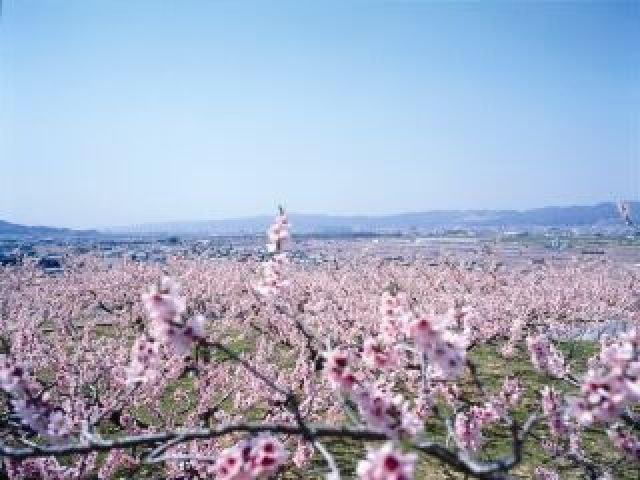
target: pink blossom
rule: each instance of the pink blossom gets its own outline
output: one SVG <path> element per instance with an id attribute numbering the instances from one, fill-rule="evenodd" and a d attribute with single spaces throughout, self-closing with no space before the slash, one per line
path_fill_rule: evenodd
<path id="1" fill-rule="evenodd" d="M 499 401 L 507 407 L 514 408 L 518 406 L 522 398 L 524 391 L 524 389 L 521 383 L 517 378 L 507 377 L 504 381 L 499 396 Z"/>
<path id="2" fill-rule="evenodd" d="M 613 420 L 623 412 L 627 402 L 627 391 L 623 380 L 619 376 L 599 375 L 593 370 L 588 372 L 581 386 L 581 396 L 573 400 L 572 409 L 573 413 L 579 422 L 586 425 L 590 425 L 594 422 L 609 422 Z"/>
<path id="3" fill-rule="evenodd" d="M 551 433 L 555 436 L 565 436 L 569 433 L 568 412 L 562 394 L 558 392 L 555 388 L 546 385 L 542 390 L 542 405 L 544 413 L 547 417 L 548 423 Z"/>
<path id="4" fill-rule="evenodd" d="M 350 392 L 357 383 L 357 379 L 355 375 L 349 367 L 350 357 L 348 353 L 342 350 L 334 350 L 325 354 L 326 361 L 324 369 L 332 387 L 343 392 Z"/>
<path id="5" fill-rule="evenodd" d="M 443 317 L 427 316 L 413 321 L 409 327 L 410 334 L 414 340 L 419 351 L 426 355 L 431 375 L 435 378 L 446 379 L 453 379 L 458 377 L 463 373 L 466 361 L 466 353 L 467 339 L 464 334 L 454 332 L 448 329 L 449 320 Z"/>
<path id="6" fill-rule="evenodd" d="M 214 467 L 217 479 L 222 480 L 248 480 L 251 478 L 249 473 L 245 467 L 245 462 L 248 462 L 249 458 L 248 453 L 245 457 L 243 453 L 243 449 L 237 446 L 235 446 L 224 451 L 219 455 Z"/>
<path id="7" fill-rule="evenodd" d="M 296 449 L 292 457 L 292 461 L 298 468 L 302 468 L 308 465 L 312 458 L 314 453 L 314 449 L 312 445 L 307 442 L 299 441 Z"/>
<path id="8" fill-rule="evenodd" d="M 479 420 L 473 413 L 469 412 L 470 413 L 458 413 L 455 418 L 454 427 L 455 438 L 458 445 L 461 449 L 473 452 L 478 451 L 484 442 L 481 430 L 482 424 Z"/>
<path id="9" fill-rule="evenodd" d="M 164 276 L 161 280 L 159 285 L 153 285 L 148 293 L 142 296 L 143 303 L 151 319 L 163 323 L 170 323 L 176 321 L 178 316 L 183 313 L 186 307 L 184 298 L 180 296 L 180 290 L 179 286 L 172 278 Z"/>
<path id="10" fill-rule="evenodd" d="M 281 252 L 284 248 L 284 244 L 290 236 L 290 228 L 287 216 L 282 212 L 276 216 L 274 223 L 269 228 L 267 232 L 268 240 L 268 252 Z"/>
<path id="11" fill-rule="evenodd" d="M 15 363 L 5 356 L 0 357 L 0 388 L 10 396 L 10 403 L 15 413 L 23 425 L 38 433 L 57 439 L 68 436 L 75 425 L 60 407 L 55 407 L 50 401 L 47 393 L 42 393 L 42 389 L 23 366 Z"/>
<path id="12" fill-rule="evenodd" d="M 409 408 L 408 404 L 401 395 L 392 395 L 386 392 L 373 388 L 368 389 L 360 388 L 351 396 L 355 403 L 362 418 L 367 425 L 392 437 L 397 438 L 411 437 L 416 435 L 423 427 L 422 420 Z"/>
<path id="13" fill-rule="evenodd" d="M 203 315 L 197 315 L 188 319 L 183 327 L 177 327 L 171 328 L 167 335 L 168 342 L 178 353 L 183 354 L 187 353 L 192 347 L 196 343 L 200 340 L 204 339 L 205 335 L 205 328 L 206 320 Z"/>
<path id="14" fill-rule="evenodd" d="M 217 480 L 248 480 L 269 477 L 277 472 L 287 458 L 287 453 L 282 443 L 274 437 L 269 435 L 263 435 L 247 441 L 240 442 L 233 447 L 222 452 L 216 461 L 214 468 Z"/>
<path id="15" fill-rule="evenodd" d="M 411 480 L 414 476 L 415 465 L 417 458 L 415 454 L 404 454 L 395 450 L 392 443 L 388 442 L 376 451 L 370 451 L 367 456 L 366 460 L 360 461 L 357 467 L 357 476 L 362 480 Z"/>
<path id="16" fill-rule="evenodd" d="M 46 432 L 47 435 L 53 438 L 58 438 L 68 436 L 71 432 L 73 425 L 69 417 L 63 411 L 59 410 L 54 410 L 49 416 L 48 420 L 48 424 Z"/>
<path id="17" fill-rule="evenodd" d="M 274 255 L 267 261 L 262 264 L 262 276 L 260 282 L 255 288 L 256 292 L 266 297 L 273 297 L 285 291 L 290 286 L 290 282 L 285 277 L 283 268 L 286 261 L 286 257 L 284 253 L 279 253 Z"/>
<path id="18" fill-rule="evenodd" d="M 514 344 L 511 342 L 507 342 L 501 347 L 500 352 L 503 357 L 509 359 L 513 358 L 515 356 L 516 352 Z"/>
<path id="19" fill-rule="evenodd" d="M 285 252 L 285 242 L 290 237 L 288 219 L 281 208 L 281 212 L 276 218 L 274 224 L 268 229 L 268 240 L 267 249 L 269 253 L 272 253 L 271 257 L 261 265 L 261 277 L 260 282 L 253 288 L 257 293 L 265 297 L 274 297 L 284 292 L 290 285 L 289 280 L 285 278 L 283 268 L 287 259 Z"/>
<path id="20" fill-rule="evenodd" d="M 369 337 L 365 340 L 363 348 L 363 359 L 370 367 L 382 370 L 390 370 L 399 366 L 400 362 L 399 349 L 396 347 L 388 346 L 375 341 L 374 339 Z"/>
<path id="21" fill-rule="evenodd" d="M 268 435 L 264 435 L 252 440 L 251 445 L 252 445 L 250 457 L 251 466 L 250 471 L 252 478 L 258 478 L 273 475 L 287 459 L 287 453 L 282 443 L 274 437 Z"/>
<path id="22" fill-rule="evenodd" d="M 128 383 L 132 383 L 153 381 L 159 373 L 160 363 L 159 343 L 144 337 L 139 337 L 132 346 L 131 351 L 131 360 L 126 372 Z"/>
<path id="23" fill-rule="evenodd" d="M 545 335 L 540 334 L 535 336 L 529 336 L 526 341 L 532 362 L 535 368 L 539 371 L 548 373 L 556 377 L 564 377 L 568 371 L 562 353 L 558 350 L 554 346 Z"/>

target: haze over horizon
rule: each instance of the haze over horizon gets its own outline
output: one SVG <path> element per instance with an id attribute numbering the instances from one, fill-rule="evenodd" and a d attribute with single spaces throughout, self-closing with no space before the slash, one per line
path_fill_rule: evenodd
<path id="1" fill-rule="evenodd" d="M 157 222 L 213 220 L 267 214 L 280 202 L 296 212 L 369 215 L 456 209 L 527 209 L 547 206 L 588 205 L 625 198 L 637 200 L 640 190 L 640 10 L 639 2 L 591 3 L 419 3 L 386 1 L 245 3 L 184 1 L 179 3 L 4 0 L 0 32 L 0 219 L 23 224 L 91 228 Z"/>
<path id="2" fill-rule="evenodd" d="M 509 219 L 513 220 L 513 214 L 523 214 L 532 220 L 534 224 L 539 225 L 541 220 L 550 216 L 549 210 L 561 210 L 560 217 L 546 226 L 557 226 L 567 221 L 567 225 L 571 224 L 571 218 L 581 224 L 587 218 L 592 217 L 596 223 L 603 221 L 624 224 L 615 201 L 606 201 L 591 205 L 551 205 L 520 209 L 441 209 L 382 213 L 378 214 L 360 213 L 356 214 L 346 213 L 286 211 L 295 224 L 302 218 L 306 229 L 315 224 L 321 229 L 328 226 L 340 227 L 357 226 L 348 222 L 355 220 L 379 220 L 385 218 L 399 220 L 405 217 L 420 217 L 428 222 L 434 221 L 442 226 L 469 223 L 471 227 L 474 218 L 484 224 L 500 224 Z M 142 222 L 131 224 L 101 226 L 78 228 L 74 230 L 96 230 L 106 232 L 147 231 L 144 227 L 150 227 L 153 232 L 158 228 L 170 227 L 168 231 L 177 233 L 184 228 L 191 229 L 222 224 L 229 222 L 235 229 L 254 228 L 256 222 L 266 227 L 273 219 L 274 211 L 234 217 L 200 218 Z M 637 219 L 640 211 L 640 199 L 627 199 L 630 203 L 632 219 Z M 18 222 L 8 222 L 20 227 L 51 228 L 75 228 L 56 225 L 30 225 Z M 523 218 L 518 216 L 517 223 L 523 222 Z M 0 226 L 7 220 L 0 218 Z M 485 214 L 476 218 L 475 214 Z M 442 213 L 449 214 L 443 218 Z"/>

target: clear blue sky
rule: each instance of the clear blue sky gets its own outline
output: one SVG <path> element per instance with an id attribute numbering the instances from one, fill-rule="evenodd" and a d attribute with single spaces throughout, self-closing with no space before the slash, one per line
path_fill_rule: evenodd
<path id="1" fill-rule="evenodd" d="M 415 1 L 253 2 L 178 1 L 4 0 L 0 31 L 0 218 L 21 223 L 88 227 L 171 220 L 200 220 L 271 212 L 280 201 L 296 212 L 385 213 L 445 208 L 513 208 L 590 203 L 638 196 L 640 188 L 640 2 L 506 3 L 432 3 Z"/>

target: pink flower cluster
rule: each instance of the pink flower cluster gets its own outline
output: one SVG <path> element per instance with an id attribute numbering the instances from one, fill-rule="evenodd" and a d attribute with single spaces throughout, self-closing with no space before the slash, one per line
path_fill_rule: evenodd
<path id="1" fill-rule="evenodd" d="M 527 337 L 526 341 L 532 363 L 537 370 L 541 372 L 546 372 L 555 377 L 562 378 L 567 374 L 567 368 L 562 354 L 550 341 L 545 334 L 540 334 Z"/>
<path id="2" fill-rule="evenodd" d="M 214 468 L 217 480 L 246 480 L 267 478 L 275 474 L 282 465 L 286 462 L 288 455 L 282 443 L 274 437 L 269 435 L 264 435 L 237 444 L 221 453 L 215 464 Z"/>
<path id="3" fill-rule="evenodd" d="M 357 378 L 349 366 L 350 356 L 348 352 L 341 350 L 334 350 L 329 352 L 325 355 L 326 359 L 326 363 L 324 368 L 326 372 L 330 383 L 333 388 L 344 393 L 350 393 L 358 382 Z"/>
<path id="4" fill-rule="evenodd" d="M 422 427 L 420 419 L 410 410 L 407 402 L 399 395 L 392 395 L 373 386 L 361 384 L 349 366 L 350 357 L 347 352 L 340 350 L 335 350 L 326 354 L 325 372 L 332 387 L 350 397 L 356 405 L 363 421 L 372 428 L 385 433 L 394 438 L 402 438 L 415 435 Z"/>
<path id="5" fill-rule="evenodd" d="M 180 287 L 174 280 L 168 277 L 163 277 L 159 285 L 152 286 L 149 293 L 143 295 L 143 303 L 151 320 L 149 331 L 151 337 L 162 344 L 173 346 L 180 354 L 188 351 L 194 342 L 204 337 L 205 318 L 199 314 L 182 323 L 180 319 L 181 315 L 185 310 L 185 299 L 180 294 Z"/>
<path id="6" fill-rule="evenodd" d="M 449 329 L 450 319 L 446 317 L 431 315 L 422 317 L 411 322 L 409 326 L 409 332 L 420 352 L 426 355 L 431 378 L 441 379 L 455 379 L 463 373 L 466 361 L 467 338 L 464 334 L 455 332 Z"/>
<path id="7" fill-rule="evenodd" d="M 490 424 L 498 421 L 503 418 L 508 414 L 508 410 L 517 406 L 522 398 L 523 388 L 517 379 L 507 378 L 504 382 L 500 392 L 482 406 L 473 406 L 469 411 L 458 413 L 455 418 L 454 427 L 455 438 L 459 447 L 465 450 L 475 452 L 484 444 L 484 439 L 482 435 L 482 429 Z"/>
<path id="8" fill-rule="evenodd" d="M 126 372 L 128 382 L 132 383 L 153 381 L 157 376 L 160 370 L 160 364 L 159 343 L 144 337 L 138 337 L 132 346 L 131 351 L 131 360 Z"/>
<path id="9" fill-rule="evenodd" d="M 406 332 L 415 340 L 419 355 L 426 358 L 429 380 L 455 378 L 463 372 L 466 360 L 466 337 L 449 329 L 451 318 L 444 316 L 426 316 L 414 321 L 409 308 L 406 294 L 393 288 L 383 294 L 380 309 L 382 315 L 381 330 L 381 341 L 369 337 L 364 340 L 362 356 L 365 363 L 371 367 L 381 370 L 394 370 L 402 365 L 402 346 L 394 343 L 399 341 Z M 413 436 L 423 428 L 421 417 L 411 410 L 401 395 L 394 395 L 378 387 L 361 383 L 351 368 L 349 354 L 342 350 L 333 350 L 325 355 L 326 360 L 325 371 L 332 387 L 349 396 L 357 406 L 359 414 L 366 424 L 394 438 Z M 429 407 L 424 401 L 418 405 L 423 419 L 428 413 Z"/>
<path id="10" fill-rule="evenodd" d="M 564 437 L 570 433 L 568 409 L 565 404 L 563 395 L 553 387 L 546 386 L 541 390 L 543 410 L 546 416 L 550 431 L 554 437 Z"/>
<path id="11" fill-rule="evenodd" d="M 267 232 L 268 240 L 267 248 L 269 252 L 274 253 L 283 251 L 285 246 L 285 242 L 290 238 L 290 227 L 287 216 L 281 208 L 280 213 L 276 216 L 275 221 L 269 228 Z"/>
<path id="12" fill-rule="evenodd" d="M 415 465 L 417 458 L 415 454 L 404 454 L 395 450 L 392 443 L 388 442 L 378 450 L 369 452 L 366 459 L 359 462 L 357 469 L 358 477 L 362 480 L 411 480 L 414 476 Z"/>
<path id="13" fill-rule="evenodd" d="M 22 424 L 33 431 L 51 438 L 61 438 L 70 435 L 73 424 L 64 411 L 52 405 L 47 398 L 47 394 L 42 392 L 42 388 L 31 377 L 23 366 L 16 364 L 3 355 L 0 359 L 0 388 L 10 396 L 10 402 L 15 414 L 20 420 Z"/>
<path id="14" fill-rule="evenodd" d="M 524 392 L 523 386 L 517 378 L 507 377 L 504 381 L 501 390 L 495 403 L 499 403 L 506 408 L 515 408 L 520 402 Z"/>
<path id="15" fill-rule="evenodd" d="M 192 348 L 193 344 L 205 337 L 205 317 L 201 315 L 196 315 L 183 322 L 180 317 L 186 309 L 185 300 L 181 295 L 179 285 L 172 279 L 168 277 L 163 277 L 158 285 L 153 285 L 148 293 L 142 295 L 143 304 L 150 319 L 147 333 L 136 340 L 131 348 L 131 361 L 126 371 L 127 383 L 147 382 L 155 379 L 159 370 L 161 353 L 160 349 L 163 345 L 169 347 L 179 354 L 185 354 Z"/>
<path id="16" fill-rule="evenodd" d="M 509 328 L 509 337 L 507 342 L 502 346 L 500 350 L 500 354 L 505 358 L 513 358 L 516 354 L 516 345 L 521 341 L 523 330 L 525 323 L 524 318 L 520 317 L 516 317 L 512 322 Z"/>
<path id="17" fill-rule="evenodd" d="M 454 432 L 456 441 L 459 447 L 464 450 L 474 452 L 479 450 L 484 443 L 484 438 L 482 435 L 482 428 L 493 422 L 497 421 L 500 417 L 491 404 L 480 407 L 474 407 L 469 411 L 456 414 L 454 424 Z"/>
<path id="18" fill-rule="evenodd" d="M 402 351 L 400 347 L 385 344 L 377 341 L 370 337 L 365 339 L 363 347 L 363 359 L 369 367 L 387 371 L 391 370 L 400 366 L 401 360 L 401 355 Z"/>
<path id="19" fill-rule="evenodd" d="M 260 282 L 255 286 L 255 290 L 261 295 L 268 297 L 273 297 L 278 295 L 285 291 L 290 284 L 284 274 L 284 267 L 287 261 L 286 253 L 276 253 L 268 260 L 261 265 L 262 273 Z"/>
<path id="20" fill-rule="evenodd" d="M 266 297 L 272 297 L 282 293 L 290 284 L 286 278 L 283 271 L 287 258 L 284 252 L 285 248 L 285 243 L 290 236 L 288 219 L 281 208 L 280 214 L 276 216 L 275 223 L 271 225 L 267 232 L 268 238 L 267 251 L 273 254 L 269 259 L 262 264 L 262 273 L 260 282 L 255 287 L 256 292 Z"/>
<path id="21" fill-rule="evenodd" d="M 589 369 L 581 386 L 581 397 L 574 401 L 574 413 L 580 423 L 589 425 L 595 422 L 611 422 L 622 413 L 627 407 L 636 403 L 640 400 L 640 330 L 634 329 L 621 337 L 620 341 L 609 343 L 603 343 L 598 363 Z"/>
<path id="22" fill-rule="evenodd" d="M 415 436 L 423 427 L 422 423 L 418 416 L 413 412 L 409 408 L 408 402 L 404 400 L 401 395 L 393 395 L 375 388 L 363 389 L 365 388 L 359 388 L 352 394 L 352 398 L 356 404 L 361 417 L 367 425 L 378 431 L 382 432 L 393 438 L 405 438 Z"/>

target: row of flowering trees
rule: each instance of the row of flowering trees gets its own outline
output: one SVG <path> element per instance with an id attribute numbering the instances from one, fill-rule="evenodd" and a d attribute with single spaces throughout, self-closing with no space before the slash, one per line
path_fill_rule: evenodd
<path id="1" fill-rule="evenodd" d="M 560 478 L 552 464 L 569 465 L 593 479 L 611 478 L 610 466 L 596 462 L 582 445 L 585 431 L 604 431 L 622 458 L 640 461 L 640 441 L 634 432 L 640 427 L 635 411 L 640 395 L 640 329 L 602 340 L 599 353 L 590 359 L 585 371 L 576 371 L 553 341 L 578 322 L 623 318 L 633 323 L 639 319 L 638 274 L 618 266 L 579 263 L 517 271 L 494 268 L 468 270 L 451 263 L 437 267 L 387 265 L 356 255 L 340 264 L 312 267 L 290 263 L 285 249 L 290 235 L 287 217 L 282 209 L 268 232 L 268 258 L 252 273 L 252 266 L 233 261 L 173 260 L 171 278 L 143 265 L 107 266 L 87 256 L 60 280 L 45 279 L 29 266 L 1 271 L 3 355 L 0 367 L 0 388 L 6 397 L 0 444 L 6 474 L 11 478 L 113 478 L 119 470 L 142 476 L 163 465 L 166 477 L 241 480 L 275 477 L 293 468 L 308 470 L 314 459 L 321 459 L 327 479 L 347 478 L 344 468 L 332 453 L 332 441 L 365 443 L 367 450 L 356 462 L 356 477 L 368 480 L 408 480 L 414 478 L 422 459 L 435 458 L 445 469 L 476 478 L 508 478 L 532 445 L 543 444 L 548 455 L 547 466 L 534 470 L 539 479 Z M 536 393 L 541 403 L 524 416 L 516 414 L 532 385 L 506 375 L 497 389 L 485 386 L 471 357 L 475 349 L 488 346 L 505 359 L 524 354 L 549 383 Z M 500 427 L 508 431 L 508 453 L 491 455 L 483 449 Z M 144 283 L 152 285 L 139 302 L 130 292 Z M 436 436 L 426 425 L 439 424 L 444 433 Z"/>

